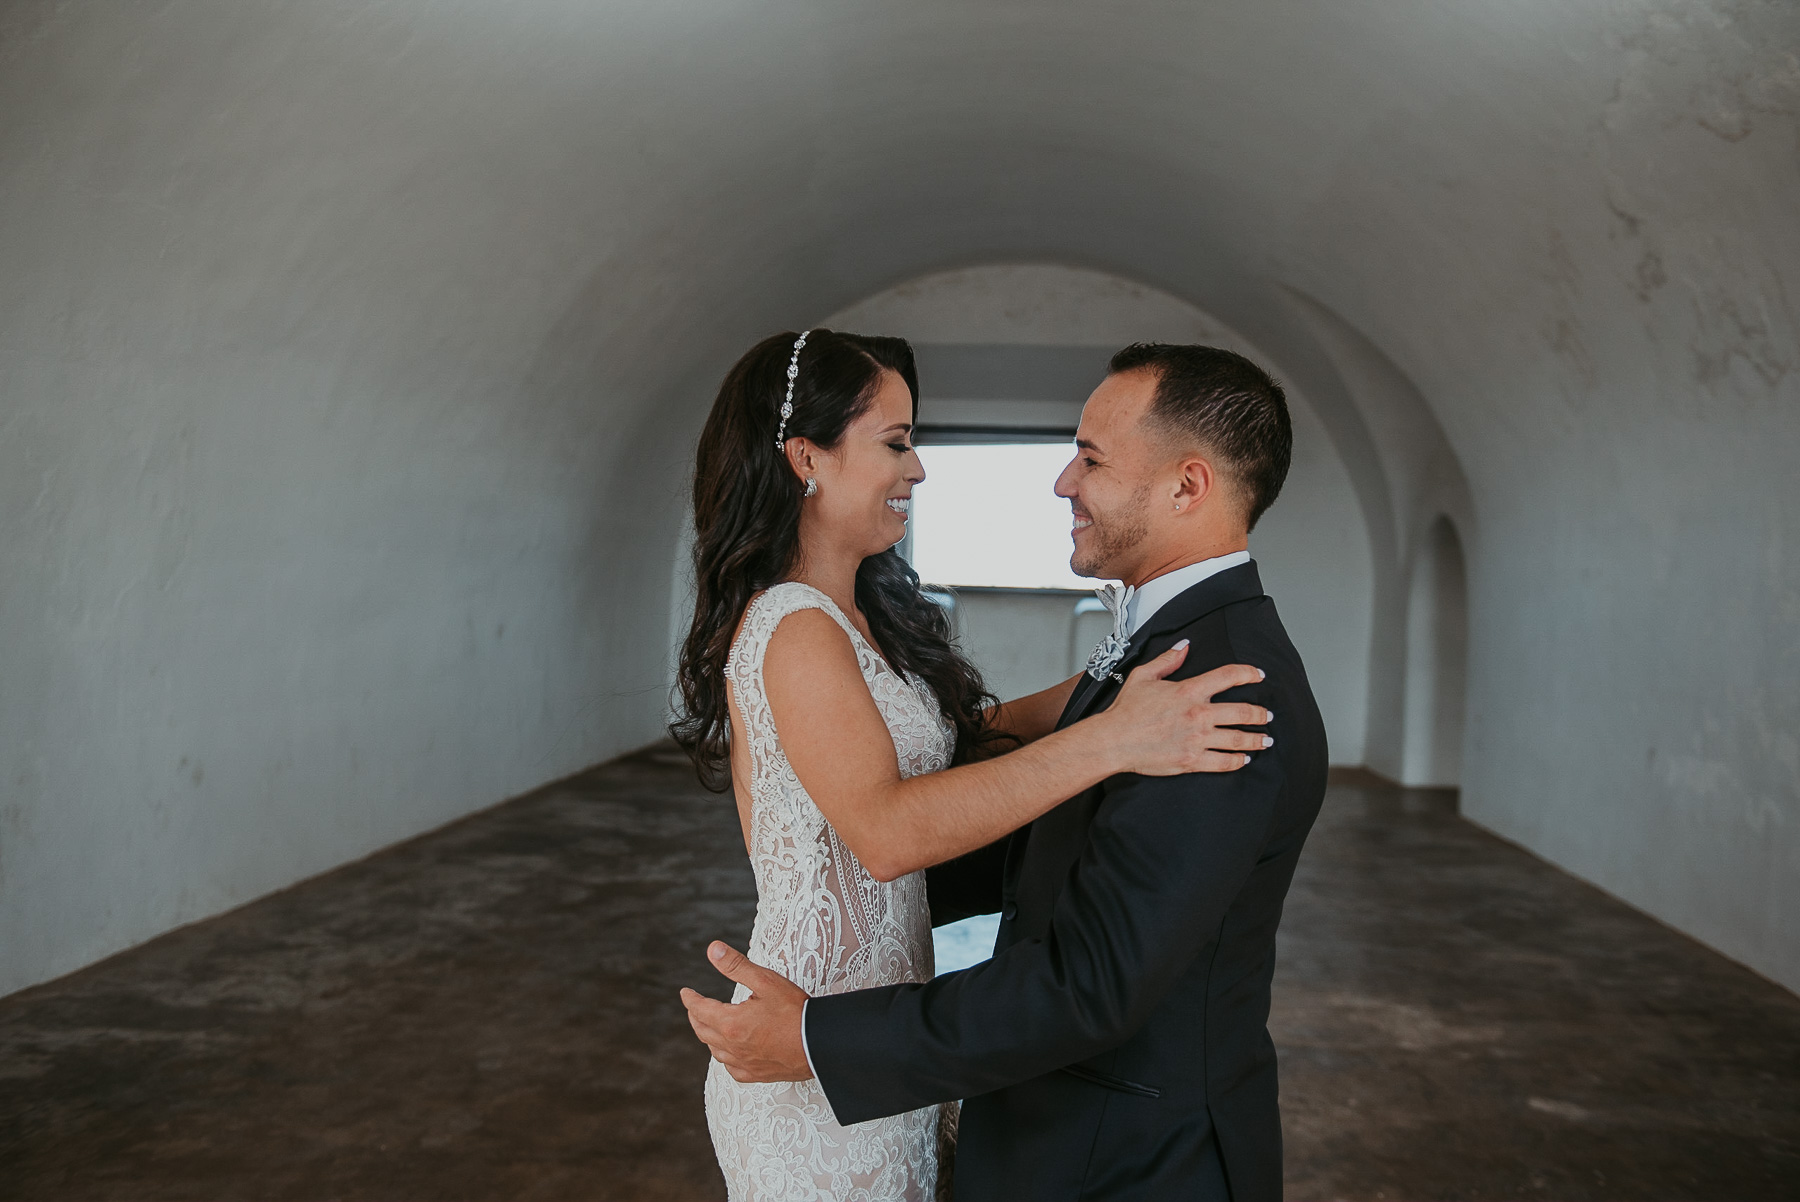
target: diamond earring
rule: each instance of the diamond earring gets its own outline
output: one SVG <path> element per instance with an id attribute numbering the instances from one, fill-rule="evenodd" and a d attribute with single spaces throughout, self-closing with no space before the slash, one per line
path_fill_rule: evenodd
<path id="1" fill-rule="evenodd" d="M 807 480 L 803 496 L 809 498 L 816 496 L 818 489 L 816 478 L 809 478 Z"/>

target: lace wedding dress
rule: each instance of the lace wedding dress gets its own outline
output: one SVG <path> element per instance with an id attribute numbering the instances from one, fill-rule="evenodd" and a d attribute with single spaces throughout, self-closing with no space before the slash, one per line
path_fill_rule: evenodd
<path id="1" fill-rule="evenodd" d="M 950 763 L 954 734 L 922 680 L 900 676 L 826 595 L 798 581 L 772 587 L 752 600 L 726 668 L 742 723 L 751 788 L 751 855 L 759 900 L 748 953 L 752 960 L 780 972 L 812 996 L 928 979 L 934 975 L 933 944 L 923 871 L 884 884 L 872 878 L 838 836 L 799 783 L 780 743 L 762 681 L 763 658 L 780 620 L 803 608 L 823 609 L 849 633 L 865 681 L 891 733 L 903 777 L 942 770 Z M 710 1065 L 705 1090 L 707 1121 L 732 1202 L 798 1202 L 815 1199 L 849 1202 L 930 1202 L 940 1195 L 938 1173 L 954 1139 L 955 1103 L 844 1127 L 837 1124 L 819 1083 L 738 1084 L 716 1060 Z M 749 996 L 740 984 L 733 1001 Z"/>

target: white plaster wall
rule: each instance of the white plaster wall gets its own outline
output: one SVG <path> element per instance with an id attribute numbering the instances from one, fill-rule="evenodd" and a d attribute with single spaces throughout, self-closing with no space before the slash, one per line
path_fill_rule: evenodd
<path id="1" fill-rule="evenodd" d="M 1243 347 L 1245 341 L 1208 313 L 1159 289 L 1098 270 L 1065 264 L 1029 262 L 972 266 L 927 273 L 872 294 L 829 315 L 821 324 L 852 330 L 889 330 L 923 344 L 1015 344 L 1045 346 L 1123 346 L 1139 340 Z M 921 393 L 931 394 L 931 384 L 921 379 Z"/>
<path id="2" fill-rule="evenodd" d="M 1150 285 L 1217 317 L 1273 360 L 1325 426 L 1363 515 L 1375 574 L 1367 761 L 1393 764 L 1403 698 L 1405 580 L 1431 516 L 1455 513 L 1468 556 L 1471 631 L 1463 806 L 1471 816 L 1792 987 L 1800 980 L 1800 481 L 1788 461 L 1800 438 L 1800 221 L 1800 10 L 1786 0 L 1643 0 L 1570 6 L 1367 0 L 846 5 L 819 0 L 672 0 L 653 6 L 453 0 L 16 0 L 0 22 L 0 988 L 40 979 L 623 748 L 657 731 L 684 463 L 718 375 L 750 342 L 926 273 L 983 263 L 1066 262 Z M 1427 495 L 1456 493 L 1455 462 L 1474 523 Z"/>
<path id="3" fill-rule="evenodd" d="M 609 512 L 601 482 L 618 472 L 622 416 L 648 395 L 624 370 L 547 371 L 541 348 L 603 247 L 575 253 L 533 223 L 571 202 L 566 185 L 521 215 L 488 182 L 562 155 L 556 145 L 504 149 L 464 127 L 481 109 L 481 78 L 460 82 L 383 42 L 407 35 L 372 11 L 248 3 L 243 5 L 12 5 L 0 19 L 0 992 L 56 975 L 178 924 L 214 913 L 657 737 L 662 640 L 644 640 L 617 596 L 633 589 L 636 514 Z"/>
<path id="4" fill-rule="evenodd" d="M 1326 259 L 1287 259 L 1292 280 L 1349 313 L 1428 396 L 1468 475 L 1479 527 L 1470 540 L 1470 692 L 1463 774 L 1464 813 L 1786 984 L 1800 987 L 1800 562 L 1794 557 L 1800 490 L 1789 449 L 1800 444 L 1800 349 L 1793 299 L 1800 284 L 1800 68 L 1800 9 L 1784 4 L 1660 3 L 1584 11 L 1491 13 L 1495 70 L 1473 69 L 1461 84 L 1432 92 L 1439 105 L 1397 104 L 1341 150 L 1331 183 L 1311 199 L 1296 242 L 1333 247 Z M 1497 121 L 1494 107 L 1513 72 L 1528 71 L 1536 96 Z M 1401 52 L 1402 72 L 1423 68 L 1422 49 Z M 1432 133 L 1450 127 L 1470 134 L 1459 146 Z M 1560 37 L 1561 53 L 1524 50 Z"/>
<path id="5" fill-rule="evenodd" d="M 1281 495 L 1250 534 L 1250 548 L 1263 583 L 1304 663 L 1325 725 L 1333 764 L 1362 765 L 1366 758 L 1375 572 L 1364 513 L 1358 505 L 1349 475 L 1311 405 L 1303 397 L 1289 396 L 1294 430 L 1294 459 Z"/>
<path id="6" fill-rule="evenodd" d="M 1408 784 L 1426 783 L 1409 755 L 1408 732 L 1420 725 L 1420 715 L 1438 706 L 1432 657 L 1414 653 L 1415 635 L 1431 623 L 1433 592 L 1416 588 L 1420 566 L 1430 558 L 1431 545 L 1426 533 L 1436 520 L 1453 520 L 1472 536 L 1479 531 L 1464 469 L 1427 400 L 1400 367 L 1351 323 L 1317 299 L 1289 286 L 1283 288 L 1292 315 L 1315 343 L 1330 382 L 1324 394 L 1340 402 L 1333 435 L 1347 465 L 1360 466 L 1360 498 L 1374 566 L 1369 669 L 1361 759 L 1378 772 Z M 1427 773 L 1435 784 L 1460 784 L 1460 771 L 1446 775 Z M 1444 700 L 1448 704 L 1462 705 L 1461 694 Z M 1415 612 L 1415 602 L 1424 603 L 1426 612 Z"/>
<path id="7" fill-rule="evenodd" d="M 1071 650 L 1078 626 L 1075 609 L 1080 596 L 1018 592 L 992 592 L 964 589 L 957 592 L 955 623 L 959 645 L 982 672 L 987 687 L 1003 700 L 1023 696 L 1068 679 L 1081 665 L 1071 663 Z M 1093 626 L 1092 618 L 1081 626 Z"/>

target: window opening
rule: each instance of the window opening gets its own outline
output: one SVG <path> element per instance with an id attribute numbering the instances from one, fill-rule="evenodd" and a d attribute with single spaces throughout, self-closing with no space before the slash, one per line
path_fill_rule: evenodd
<path id="1" fill-rule="evenodd" d="M 928 479 L 913 492 L 907 541 L 902 548 L 925 583 L 955 587 L 1090 591 L 1099 582 L 1076 575 L 1069 569 L 1071 504 L 1054 493 L 1054 482 L 1075 453 L 1071 441 L 968 444 L 932 443 L 917 448 Z"/>

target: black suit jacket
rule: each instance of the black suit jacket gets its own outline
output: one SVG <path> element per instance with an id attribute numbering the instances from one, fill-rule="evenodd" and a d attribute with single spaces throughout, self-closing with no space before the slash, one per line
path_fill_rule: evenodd
<path id="1" fill-rule="evenodd" d="M 998 909 L 1002 916 L 993 960 L 931 981 L 814 998 L 806 1009 L 809 1054 L 838 1122 L 849 1124 L 959 1098 L 965 1100 L 955 1172 L 957 1199 L 1177 1199 L 1217 1195 L 1219 1158 L 1236 1202 L 1280 1198 L 1282 1187 L 1275 1051 L 1266 1029 L 1277 925 L 1301 847 L 1323 799 L 1328 758 L 1324 730 L 1301 663 L 1251 563 L 1211 576 L 1161 607 L 1135 638 L 1119 675 L 1185 637 L 1193 643 L 1177 679 L 1239 661 L 1263 668 L 1266 679 L 1223 696 L 1270 707 L 1275 745 L 1235 772 L 1174 777 L 1116 776 L 1066 802 L 1007 839 L 931 871 L 934 923 Z M 1119 685 L 1082 679 L 1058 726 L 1110 705 Z"/>

